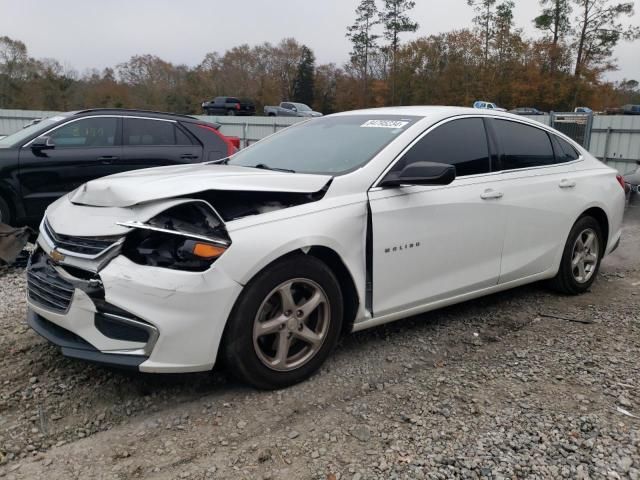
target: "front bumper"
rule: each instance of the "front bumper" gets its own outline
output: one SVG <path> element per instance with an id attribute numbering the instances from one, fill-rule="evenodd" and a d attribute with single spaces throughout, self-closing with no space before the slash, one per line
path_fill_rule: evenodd
<path id="1" fill-rule="evenodd" d="M 79 272 L 62 264 L 54 264 L 45 251 L 40 252 L 65 282 L 72 285 L 70 297 L 60 305 L 46 302 L 46 298 L 59 302 L 57 297 L 46 297 L 60 292 L 42 290 L 44 285 L 30 282 L 28 300 L 29 309 L 28 324 L 38 333 L 61 348 L 64 355 L 107 365 L 136 369 L 143 372 L 170 373 L 206 371 L 213 367 L 227 319 L 242 287 L 228 277 L 221 268 L 214 268 L 202 273 L 183 272 L 138 265 L 119 255 L 99 272 L 99 286 L 73 275 Z M 28 276 L 39 272 L 29 265 Z M 46 243 L 39 243 L 43 250 L 47 247 Z M 66 287 L 66 283 L 59 283 L 59 288 Z"/>
<path id="2" fill-rule="evenodd" d="M 77 335 L 45 319 L 45 318 L 29 308 L 27 316 L 27 323 L 33 330 L 47 340 L 60 348 L 63 355 L 72 358 L 108 366 L 138 370 L 139 367 L 148 357 L 140 355 L 128 355 L 108 353 L 101 352 Z"/>

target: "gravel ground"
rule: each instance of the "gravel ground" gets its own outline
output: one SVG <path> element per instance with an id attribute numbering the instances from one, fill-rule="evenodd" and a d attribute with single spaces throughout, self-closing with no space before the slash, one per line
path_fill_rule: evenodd
<path id="1" fill-rule="evenodd" d="M 579 297 L 559 297 L 536 284 L 345 337 L 334 355 L 318 375 L 296 387 L 276 392 L 258 392 L 228 381 L 223 373 L 167 376 L 127 374 L 66 359 L 25 326 L 24 271 L 16 269 L 0 269 L 0 477 L 11 479 L 324 479 L 500 479 L 505 478 L 640 479 L 640 201 L 629 207 L 624 242 L 619 252 L 607 259 L 592 292 Z"/>

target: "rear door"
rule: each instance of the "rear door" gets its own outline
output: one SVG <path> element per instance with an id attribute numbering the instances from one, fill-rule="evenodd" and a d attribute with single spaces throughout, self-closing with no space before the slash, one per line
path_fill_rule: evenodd
<path id="1" fill-rule="evenodd" d="M 572 216 L 579 208 L 578 204 L 581 200 L 573 194 L 577 181 L 574 173 L 577 156 L 574 150 L 572 156 L 555 153 L 551 135 L 541 128 L 511 120 L 493 119 L 490 124 L 500 146 L 501 189 L 503 193 L 502 204 L 506 210 L 507 219 L 500 279 L 500 283 L 506 283 L 539 274 L 553 268 L 559 253 L 564 246 L 567 232 L 574 220 Z"/>
<path id="2" fill-rule="evenodd" d="M 118 163 L 119 171 L 126 171 L 144 168 L 189 163 L 196 163 L 202 161 L 202 146 L 198 143 L 176 122 L 172 120 L 132 117 L 123 117 L 123 151 L 122 160 Z"/>
<path id="3" fill-rule="evenodd" d="M 372 219 L 373 249 L 373 309 L 376 317 L 497 285 L 499 277 L 505 219 L 500 201 L 501 197 L 499 175 L 491 173 L 491 160 L 485 128 L 482 118 L 464 118 L 446 122 L 419 139 L 398 161 L 390 171 L 398 171 L 413 162 L 429 161 L 456 165 L 457 177 L 452 184 L 445 186 L 409 186 L 393 188 L 373 188 L 369 194 Z"/>
<path id="4" fill-rule="evenodd" d="M 19 182 L 27 216 L 31 219 L 42 216 L 47 206 L 58 198 L 90 180 L 118 172 L 116 162 L 122 157 L 121 134 L 121 120 L 115 116 L 96 116 L 72 120 L 46 133 L 53 140 L 54 148 L 45 150 L 35 150 L 30 147 L 30 142 L 20 149 Z"/>

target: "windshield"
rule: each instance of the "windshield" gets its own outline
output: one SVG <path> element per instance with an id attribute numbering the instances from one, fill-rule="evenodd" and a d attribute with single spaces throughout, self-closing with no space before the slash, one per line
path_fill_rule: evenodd
<path id="1" fill-rule="evenodd" d="M 28 126 L 4 138 L 0 139 L 0 148 L 18 147 L 27 139 L 37 133 L 45 131 L 56 123 L 67 117 L 69 115 L 56 115 L 56 116 L 45 118 L 38 122 Z"/>
<path id="2" fill-rule="evenodd" d="M 417 121 L 421 117 L 390 115 L 350 115 L 326 117 L 312 120 L 286 129 L 263 140 L 231 157 L 227 164 L 240 166 L 307 173 L 337 175 L 350 172 L 368 163 L 375 155 Z"/>
<path id="3" fill-rule="evenodd" d="M 311 108 L 304 104 L 298 103 L 294 103 L 291 105 L 294 105 L 297 109 L 297 110 L 301 112 L 306 111 L 311 111 Z"/>

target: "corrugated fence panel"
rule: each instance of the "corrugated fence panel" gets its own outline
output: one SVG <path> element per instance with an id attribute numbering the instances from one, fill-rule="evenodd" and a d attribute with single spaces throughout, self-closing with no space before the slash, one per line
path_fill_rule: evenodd
<path id="1" fill-rule="evenodd" d="M 606 159 L 607 163 L 624 174 L 634 171 L 637 167 L 636 163 L 640 158 L 640 116 L 607 116 L 605 117 L 595 117 L 594 121 L 590 152 L 601 159 Z"/>
<path id="2" fill-rule="evenodd" d="M 196 116 L 201 120 L 221 124 L 220 132 L 225 135 L 238 137 L 242 140 L 243 146 L 247 146 L 278 131 L 308 119 L 293 117 L 245 117 L 212 116 Z"/>
<path id="3" fill-rule="evenodd" d="M 12 134 L 22 128 L 31 121 L 35 119 L 48 117 L 56 114 L 60 112 L 48 111 L 20 110 L 0 110 L 0 137 Z"/>

